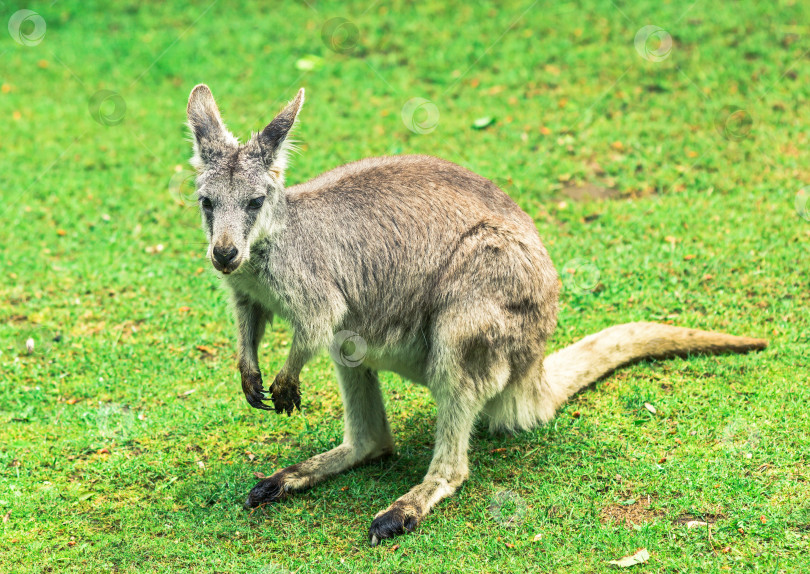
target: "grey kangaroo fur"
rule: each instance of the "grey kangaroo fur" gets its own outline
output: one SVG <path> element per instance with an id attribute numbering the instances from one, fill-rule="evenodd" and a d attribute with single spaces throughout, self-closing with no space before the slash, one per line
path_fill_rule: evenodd
<path id="1" fill-rule="evenodd" d="M 377 372 L 388 369 L 430 389 L 437 405 L 435 452 L 425 478 L 372 520 L 369 535 L 372 544 L 414 529 L 436 503 L 453 493 L 468 476 L 468 440 L 476 417 L 484 417 L 492 431 L 518 431 L 551 420 L 559 406 L 577 391 L 620 366 L 645 357 L 666 357 L 691 353 L 743 352 L 765 348 L 764 340 L 650 323 L 633 323 L 607 328 L 545 358 L 545 346 L 557 323 L 559 278 L 531 218 L 492 182 L 448 161 L 426 156 L 399 156 L 366 159 L 336 168 L 305 183 L 285 189 L 284 176 L 290 145 L 288 138 L 305 98 L 303 88 L 268 126 L 241 145 L 226 128 L 208 86 L 198 85 L 191 92 L 187 112 L 193 138 L 198 197 L 209 244 L 208 255 L 230 292 L 238 328 L 238 365 L 246 401 L 253 407 L 287 414 L 300 407 L 299 374 L 306 362 L 322 349 L 338 349 L 347 336 L 366 347 L 364 357 L 333 355 L 344 408 L 344 441 L 332 450 L 274 473 L 251 489 L 245 507 L 274 502 L 354 466 L 394 451 L 394 442 L 385 413 Z M 268 407 L 257 352 L 266 325 L 277 314 L 289 320 L 294 332 L 290 354 L 268 391 L 274 407 Z"/>

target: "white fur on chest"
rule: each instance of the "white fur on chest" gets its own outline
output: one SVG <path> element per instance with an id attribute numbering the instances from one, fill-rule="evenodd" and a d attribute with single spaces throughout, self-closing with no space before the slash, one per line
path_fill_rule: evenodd
<path id="1" fill-rule="evenodd" d="M 270 311 L 284 318 L 288 318 L 288 311 L 277 294 L 268 281 L 259 274 L 252 272 L 248 268 L 239 270 L 226 278 L 226 282 L 231 290 L 238 295 L 249 299 L 261 307 Z"/>

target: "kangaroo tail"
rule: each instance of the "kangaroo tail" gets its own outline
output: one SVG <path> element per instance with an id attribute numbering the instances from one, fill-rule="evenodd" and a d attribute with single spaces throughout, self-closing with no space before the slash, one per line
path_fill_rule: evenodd
<path id="1" fill-rule="evenodd" d="M 539 383 L 536 378 L 522 381 L 519 385 L 508 387 L 484 409 L 490 416 L 490 430 L 515 430 L 551 420 L 559 407 L 578 391 L 622 366 L 646 358 L 666 358 L 692 354 L 741 353 L 764 349 L 767 345 L 766 340 L 644 322 L 616 325 L 587 337 L 546 357 L 543 363 L 543 374 Z"/>
<path id="2" fill-rule="evenodd" d="M 550 390 L 560 399 L 554 410 L 578 391 L 622 366 L 646 358 L 667 358 L 692 354 L 742 353 L 764 349 L 767 345 L 766 340 L 645 322 L 639 322 L 613 326 L 583 339 L 548 356 L 544 362 L 545 377 Z"/>

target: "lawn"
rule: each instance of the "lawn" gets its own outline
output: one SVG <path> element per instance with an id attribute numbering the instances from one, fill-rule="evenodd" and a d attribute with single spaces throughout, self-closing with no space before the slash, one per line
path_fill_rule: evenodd
<path id="1" fill-rule="evenodd" d="M 119 2 L 0 2 L 8 30 L 0 39 L 0 246 L 0 572 L 209 572 L 246 573 L 317 572 L 609 572 L 611 561 L 646 547 L 651 558 L 631 572 L 810 572 L 809 288 L 810 186 L 810 6 L 803 2 L 579 1 L 319 2 Z M 552 350 L 614 323 L 648 320 L 768 338 L 770 346 L 762 353 L 644 362 L 619 371 L 573 398 L 550 425 L 513 436 L 492 436 L 478 428 L 470 450 L 471 477 L 457 495 L 439 504 L 414 533 L 371 549 L 366 534 L 373 515 L 421 480 L 432 454 L 435 408 L 428 392 L 388 373 L 382 375 L 388 412 L 398 444 L 396 456 L 345 473 L 281 504 L 247 513 L 240 505 L 257 477 L 325 450 L 341 441 L 341 403 L 328 355 L 311 362 L 302 373 L 303 412 L 288 417 L 249 408 L 240 389 L 233 324 L 218 277 L 205 257 L 206 243 L 192 195 L 185 104 L 192 86 L 208 83 L 230 128 L 242 138 L 263 127 L 302 85 L 307 91 L 288 183 L 299 183 L 344 162 L 378 154 L 426 153 L 452 160 L 495 181 L 531 215 L 563 279 L 559 325 Z M 292 336 L 288 325 L 278 319 L 262 344 L 262 368 L 270 377 L 283 363 Z"/>

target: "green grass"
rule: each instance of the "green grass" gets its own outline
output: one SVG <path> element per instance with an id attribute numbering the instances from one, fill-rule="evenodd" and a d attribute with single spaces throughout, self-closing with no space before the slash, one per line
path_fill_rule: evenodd
<path id="1" fill-rule="evenodd" d="M 0 572 L 607 572 L 607 562 L 646 546 L 652 558 L 636 572 L 805 572 L 810 569 L 809 296 L 807 262 L 810 222 L 796 213 L 809 173 L 810 67 L 807 3 L 795 2 L 502 2 L 196 3 L 0 2 L 4 20 L 23 7 L 37 11 L 48 25 L 40 44 L 23 46 L 2 30 L 0 78 L 0 246 Z M 346 161 L 379 154 L 429 153 L 455 161 L 496 181 L 532 216 L 566 282 L 553 349 L 614 323 L 648 319 L 769 338 L 771 346 L 760 354 L 644 363 L 623 370 L 573 399 L 552 424 L 514 437 L 492 437 L 478 430 L 470 451 L 472 476 L 457 495 L 440 504 L 413 535 L 370 549 L 365 536 L 372 516 L 420 480 L 430 460 L 435 409 L 426 391 L 389 374 L 383 375 L 387 406 L 398 443 L 397 457 L 345 473 L 277 506 L 248 514 L 240 506 L 258 471 L 266 474 L 328 448 L 341 438 L 341 405 L 328 357 L 314 360 L 303 372 L 304 414 L 288 418 L 248 408 L 237 381 L 233 327 L 218 280 L 207 261 L 197 213 L 168 191 L 190 154 L 184 116 L 187 93 L 199 81 L 210 84 L 230 127 L 242 137 L 264 125 L 300 85 L 308 90 L 289 182 L 299 182 Z M 652 23 L 674 38 L 670 56 L 658 63 L 642 59 L 633 44 L 638 29 Z M 440 118 L 434 132 L 421 134 L 406 129 L 400 112 L 415 96 L 433 101 Z M 353 52 L 332 52 L 321 38 L 324 23 L 345 16 L 358 30 Z M 292 333 L 278 321 L 262 346 L 264 372 L 280 368 Z M 588 184 L 614 189 L 612 200 L 578 202 L 565 198 L 565 188 Z M 635 527 L 603 521 L 615 509 L 644 510 Z M 574 265 L 599 276 L 592 291 L 564 270 Z M 685 527 L 687 516 L 711 519 L 711 529 Z M 102 89 L 118 93 L 99 109 L 93 96 Z M 475 131 L 473 121 L 490 116 L 496 123 Z M 298 70 L 299 60 L 315 64 L 313 71 Z"/>

